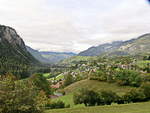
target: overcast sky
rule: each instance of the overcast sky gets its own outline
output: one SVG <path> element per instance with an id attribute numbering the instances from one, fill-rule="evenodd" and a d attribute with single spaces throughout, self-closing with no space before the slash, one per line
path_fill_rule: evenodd
<path id="1" fill-rule="evenodd" d="M 125 40 L 137 37 L 138 36 L 150 32 L 150 3 L 148 4 L 147 0 L 0 0 L 0 24 L 10 26 L 16 29 L 18 33 L 23 39 L 27 45 L 35 49 L 47 51 L 70 52 L 79 52 L 88 48 L 89 47 L 98 45 L 102 43 L 118 40 Z"/>

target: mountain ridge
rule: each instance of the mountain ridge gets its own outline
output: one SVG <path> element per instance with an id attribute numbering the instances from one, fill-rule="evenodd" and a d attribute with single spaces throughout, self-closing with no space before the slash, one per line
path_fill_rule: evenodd
<path id="1" fill-rule="evenodd" d="M 136 38 L 130 39 L 132 40 L 120 41 L 116 41 L 109 43 L 105 43 L 98 46 L 88 48 L 88 49 L 79 53 L 78 56 L 92 56 L 107 55 L 107 56 L 110 55 L 134 55 L 139 53 L 150 52 L 150 33 L 149 33 L 142 35 Z M 141 50 L 146 49 L 146 51 L 143 51 Z"/>
<path id="2" fill-rule="evenodd" d="M 76 55 L 75 53 L 71 52 L 58 52 L 44 51 L 39 51 L 32 48 L 26 45 L 27 50 L 33 55 L 31 56 L 33 56 L 42 63 L 47 64 L 54 64 L 59 62 L 60 61 L 65 59 Z"/>
<path id="3" fill-rule="evenodd" d="M 16 30 L 10 27 L 2 25 L 0 25 L 0 74 L 3 74 L 7 72 L 14 73 L 12 74 L 18 75 L 25 76 L 21 74 L 25 74 L 25 70 L 27 71 L 29 68 L 30 67 L 33 65 L 39 64 L 39 63 L 27 50 L 24 42 L 22 38 L 17 34 Z"/>

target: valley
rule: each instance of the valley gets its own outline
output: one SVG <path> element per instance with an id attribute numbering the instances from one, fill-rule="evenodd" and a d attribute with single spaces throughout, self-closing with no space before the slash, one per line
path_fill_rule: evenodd
<path id="1" fill-rule="evenodd" d="M 0 47 L 0 85 L 1 83 L 0 92 L 0 101 L 5 104 L 0 104 L 0 113 L 8 112 L 5 113 L 14 113 L 18 111 L 22 113 L 24 110 L 28 112 L 32 111 L 39 113 L 45 112 L 46 113 L 77 113 L 75 112 L 84 113 L 108 113 L 112 112 L 117 113 L 149 113 L 150 111 L 149 105 L 150 97 L 150 50 L 149 46 L 150 36 L 149 34 L 143 35 L 135 39 L 127 41 L 121 41 L 104 44 L 97 47 L 93 47 L 89 49 L 78 54 L 62 52 L 63 53 L 53 52 L 40 52 L 29 47 L 25 45 L 24 41 L 21 38 L 13 28 L 6 26 L 0 26 L 0 40 L 1 38 Z M 52 58 L 52 63 L 49 58 Z M 28 102 L 24 103 L 25 99 Z"/>

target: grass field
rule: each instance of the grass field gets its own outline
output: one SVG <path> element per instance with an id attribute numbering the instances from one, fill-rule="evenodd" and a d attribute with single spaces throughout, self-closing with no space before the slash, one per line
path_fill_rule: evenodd
<path id="1" fill-rule="evenodd" d="M 147 102 L 143 103 L 139 103 L 129 104 L 119 105 L 103 106 L 89 107 L 85 108 L 87 107 L 79 108 L 70 108 L 66 109 L 50 110 L 49 110 L 44 113 L 150 113 L 150 102 Z"/>
<path id="2" fill-rule="evenodd" d="M 69 86 L 64 89 L 66 93 L 66 95 L 58 98 L 53 101 L 55 101 L 60 100 L 66 103 L 66 104 L 70 104 L 71 108 L 83 107 L 85 105 L 81 104 L 83 105 L 74 105 L 73 100 L 73 93 L 77 91 L 81 88 L 83 88 L 94 89 L 95 91 L 104 90 L 111 90 L 115 92 L 116 92 L 121 95 L 130 90 L 131 89 L 133 88 L 126 86 L 122 86 L 122 87 L 115 84 L 104 82 L 97 81 L 91 80 L 83 80 L 78 82 L 77 82 Z"/>
<path id="3" fill-rule="evenodd" d="M 64 75 L 61 74 L 59 75 L 54 78 L 55 77 L 47 79 L 48 80 L 59 80 L 64 78 Z"/>
<path id="4" fill-rule="evenodd" d="M 51 76 L 50 73 L 44 73 L 43 76 L 47 78 Z"/>

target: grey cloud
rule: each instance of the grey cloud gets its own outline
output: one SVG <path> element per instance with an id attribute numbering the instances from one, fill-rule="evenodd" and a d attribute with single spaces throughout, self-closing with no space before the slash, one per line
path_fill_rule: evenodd
<path id="1" fill-rule="evenodd" d="M 150 5 L 147 4 L 145 0 L 93 0 L 95 1 L 89 0 L 33 0 L 1 0 L 0 4 L 1 24 L 3 24 L 14 27 L 25 41 L 27 45 L 39 50 L 60 51 L 69 51 L 78 52 L 88 48 L 88 47 L 101 44 L 102 43 L 108 42 L 116 40 L 125 40 L 133 38 L 143 34 L 149 32 L 150 26 L 149 27 L 150 21 Z"/>

